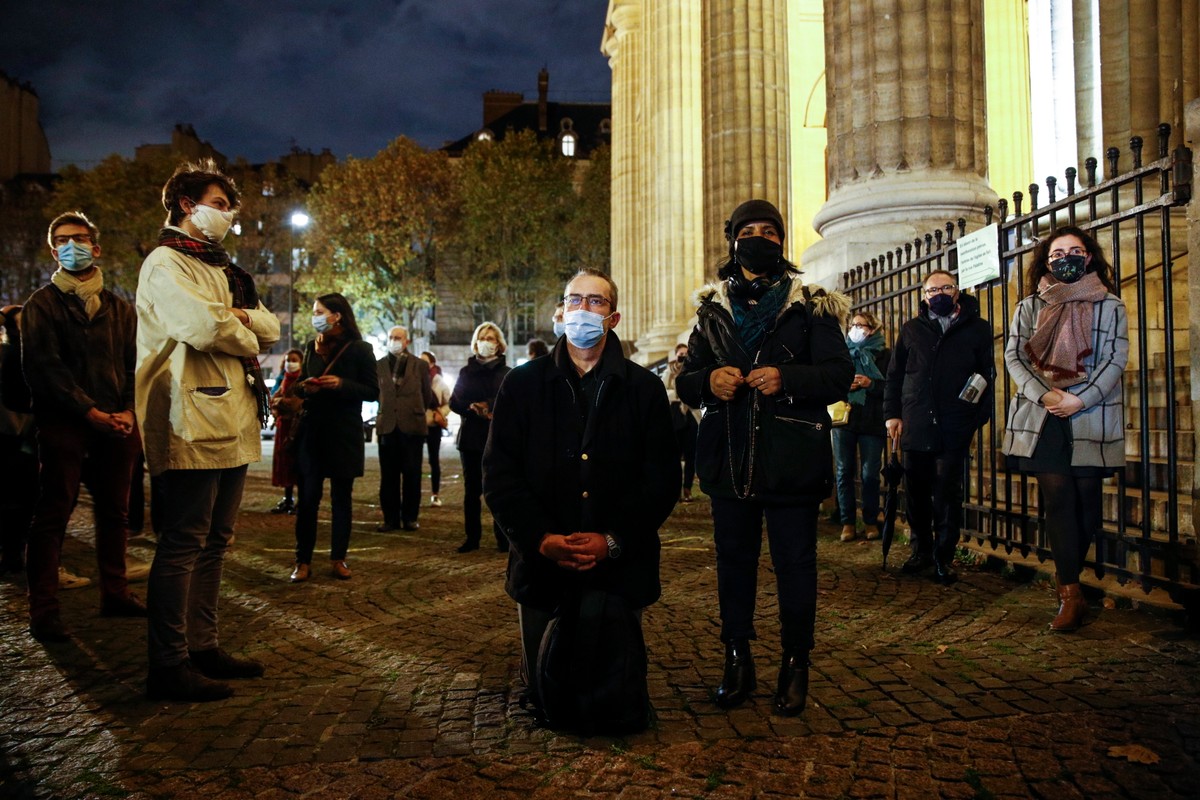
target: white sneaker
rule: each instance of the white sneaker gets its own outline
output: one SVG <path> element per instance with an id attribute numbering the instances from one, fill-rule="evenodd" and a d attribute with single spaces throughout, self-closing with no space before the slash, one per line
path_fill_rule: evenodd
<path id="1" fill-rule="evenodd" d="M 60 566 L 58 571 L 59 589 L 68 590 L 86 587 L 92 583 L 90 578 L 75 575 Z"/>
<path id="2" fill-rule="evenodd" d="M 430 497 L 430 506 L 440 507 L 443 505 L 442 501 L 438 495 L 435 494 Z"/>
<path id="3" fill-rule="evenodd" d="M 126 558 L 126 579 L 129 581 L 143 580 L 147 578 L 149 574 L 151 565 L 143 561 Z"/>

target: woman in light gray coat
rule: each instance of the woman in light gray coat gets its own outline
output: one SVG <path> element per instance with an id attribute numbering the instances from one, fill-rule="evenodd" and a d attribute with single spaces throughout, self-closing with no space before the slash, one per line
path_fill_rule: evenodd
<path id="1" fill-rule="evenodd" d="M 1083 559 L 1101 527 L 1102 480 L 1125 466 L 1122 376 L 1128 359 L 1127 314 L 1107 261 L 1097 242 L 1083 229 L 1062 226 L 1037 245 L 1028 274 L 1028 295 L 1016 306 L 1004 359 L 1018 390 L 1010 403 L 1003 449 L 1016 469 L 1037 477 L 1045 512 L 1046 529 L 1056 567 L 1060 608 L 1050 627 L 1053 631 L 1072 631 L 1081 625 L 1087 606 L 1080 593 L 1079 576 Z"/>

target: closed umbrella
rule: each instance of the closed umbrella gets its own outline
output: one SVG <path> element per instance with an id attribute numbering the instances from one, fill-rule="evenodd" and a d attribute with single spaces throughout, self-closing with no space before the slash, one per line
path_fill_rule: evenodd
<path id="1" fill-rule="evenodd" d="M 899 458 L 899 447 L 894 445 L 889 448 L 891 452 L 890 458 L 881 471 L 887 487 L 883 512 L 883 521 L 881 527 L 881 538 L 883 561 L 883 569 L 887 569 L 887 559 L 895 532 L 898 509 L 898 491 L 904 475 L 904 469 Z"/>

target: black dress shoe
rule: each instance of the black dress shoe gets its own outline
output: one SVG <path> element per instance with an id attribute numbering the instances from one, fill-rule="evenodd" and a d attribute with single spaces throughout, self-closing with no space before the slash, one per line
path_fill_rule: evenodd
<path id="1" fill-rule="evenodd" d="M 143 601 L 136 594 L 130 593 L 123 597 L 117 596 L 107 596 L 103 598 L 100 614 L 103 617 L 124 617 L 143 618 L 147 616 L 147 610 Z"/>
<path id="2" fill-rule="evenodd" d="M 37 641 L 45 643 L 61 643 L 69 641 L 70 637 L 57 613 L 54 613 L 43 619 L 31 622 L 29 629 L 31 636 Z"/>
<path id="3" fill-rule="evenodd" d="M 944 585 L 949 585 L 955 582 L 958 578 L 956 571 L 951 566 L 952 560 L 945 560 L 938 558 L 934 558 L 934 577 L 935 581 Z"/>
<path id="4" fill-rule="evenodd" d="M 381 532 L 389 532 L 394 531 L 399 529 L 399 526 L 388 522 L 381 522 L 376 527 L 376 531 Z"/>
<path id="5" fill-rule="evenodd" d="M 194 669 L 206 678 L 218 680 L 261 677 L 264 673 L 264 668 L 262 664 L 256 661 L 234 657 L 219 648 L 214 648 L 207 650 L 199 651 L 189 650 L 189 657 Z"/>
<path id="6" fill-rule="evenodd" d="M 933 565 L 933 559 L 931 555 L 927 553 L 914 553 L 902 565 L 901 570 L 904 574 L 916 574 L 922 572 Z"/>
<path id="7" fill-rule="evenodd" d="M 783 716 L 794 716 L 803 712 L 806 706 L 809 677 L 809 661 L 808 652 L 794 649 L 785 649 L 777 683 L 777 689 L 774 701 L 774 711 Z"/>
<path id="8" fill-rule="evenodd" d="M 294 509 L 293 501 L 286 498 L 280 500 L 278 504 L 270 510 L 270 514 L 286 514 L 291 513 Z"/>
<path id="9" fill-rule="evenodd" d="M 168 667 L 151 667 L 148 674 L 146 686 L 146 697 L 151 700 L 167 700 L 183 702 L 207 702 L 225 699 L 233 695 L 233 689 L 227 684 L 210 679 L 194 669 L 190 662 L 185 661 L 180 664 Z"/>
<path id="10" fill-rule="evenodd" d="M 728 709 L 738 706 L 747 700 L 752 693 L 756 682 L 755 668 L 748 640 L 743 639 L 727 643 L 723 678 L 716 691 L 715 702 L 721 708 Z"/>
<path id="11" fill-rule="evenodd" d="M 466 541 L 456 549 L 458 553 L 466 553 L 478 550 L 481 545 L 477 542 Z"/>
<path id="12" fill-rule="evenodd" d="M 417 521 L 413 520 L 414 521 L 405 521 L 402 526 L 405 531 L 416 531 L 421 527 Z"/>

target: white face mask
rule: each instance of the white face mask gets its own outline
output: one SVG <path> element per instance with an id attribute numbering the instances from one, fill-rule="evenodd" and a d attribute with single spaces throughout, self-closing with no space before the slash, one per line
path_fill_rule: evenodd
<path id="1" fill-rule="evenodd" d="M 189 216 L 193 224 L 197 227 L 206 238 L 213 242 L 219 242 L 223 240 L 231 226 L 235 215 L 234 211 L 221 211 L 210 206 L 197 204 Z"/>
<path id="2" fill-rule="evenodd" d="M 387 343 L 387 349 L 390 354 L 397 356 L 403 353 L 406 348 L 406 343 L 400 340 L 394 339 L 389 339 Z"/>
<path id="3" fill-rule="evenodd" d="M 284 369 L 286 373 L 293 374 L 299 372 L 301 365 L 299 362 L 290 361 L 286 361 L 284 365 Z"/>
<path id="4" fill-rule="evenodd" d="M 496 343 L 489 341 L 478 341 L 476 344 L 476 353 L 482 358 L 491 358 L 496 355 L 498 347 Z"/>
<path id="5" fill-rule="evenodd" d="M 850 340 L 855 343 L 860 343 L 866 339 L 868 334 L 863 328 L 853 327 L 849 333 Z"/>

